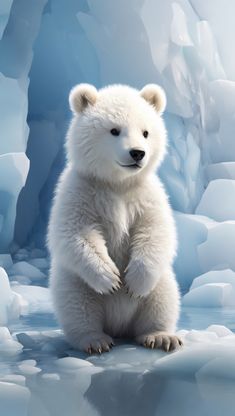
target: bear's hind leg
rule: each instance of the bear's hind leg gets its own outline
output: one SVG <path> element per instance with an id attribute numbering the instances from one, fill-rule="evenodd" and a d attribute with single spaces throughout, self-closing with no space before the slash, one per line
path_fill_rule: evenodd
<path id="1" fill-rule="evenodd" d="M 103 331 L 104 313 L 101 296 L 87 286 L 78 276 L 72 275 L 66 271 L 62 270 L 56 270 L 52 268 L 51 272 L 50 283 L 55 310 L 58 320 L 64 331 L 66 337 L 70 344 L 76 349 L 84 350 L 88 353 L 96 352 L 99 353 L 108 351 L 114 344 L 113 339 Z"/>
<path id="2" fill-rule="evenodd" d="M 172 271 L 168 270 L 160 279 L 154 290 L 146 297 L 141 299 L 134 323 L 134 338 L 137 343 L 148 348 L 160 348 L 166 351 L 172 351 L 178 348 L 182 345 L 182 342 L 174 333 L 179 314 L 179 290 Z"/>

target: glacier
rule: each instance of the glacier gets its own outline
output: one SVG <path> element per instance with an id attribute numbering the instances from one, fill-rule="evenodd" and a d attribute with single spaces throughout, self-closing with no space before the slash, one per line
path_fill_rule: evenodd
<path id="1" fill-rule="evenodd" d="M 7 416 L 63 416 L 88 415 L 173 415 L 234 415 L 235 284 L 235 200 L 234 196 L 235 178 L 235 61 L 231 52 L 231 41 L 234 36 L 234 21 L 235 5 L 233 0 L 206 2 L 202 0 L 133 0 L 129 1 L 61 0 L 1 0 L 0 5 L 0 307 L 0 414 Z M 169 354 L 159 351 L 147 351 L 126 340 L 116 340 L 116 346 L 109 354 L 88 356 L 69 347 L 55 320 L 48 287 L 48 273 L 50 262 L 45 246 L 45 235 L 54 187 L 65 162 L 63 143 L 70 118 L 67 96 L 71 87 L 79 82 L 89 82 L 99 88 L 110 83 L 126 83 L 138 88 L 152 82 L 160 84 L 167 93 L 167 110 L 164 116 L 168 134 L 168 153 L 159 172 L 170 198 L 178 231 L 179 247 L 174 267 L 182 294 L 182 310 L 178 331 L 185 345 L 182 350 Z"/>

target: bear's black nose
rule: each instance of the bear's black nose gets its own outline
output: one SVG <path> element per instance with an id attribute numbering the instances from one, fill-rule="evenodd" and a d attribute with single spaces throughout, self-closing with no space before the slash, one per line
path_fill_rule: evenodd
<path id="1" fill-rule="evenodd" d="M 132 158 L 137 162 L 143 159 L 145 155 L 145 151 L 136 149 L 131 149 L 133 150 L 129 150 L 131 151 L 129 152 Z"/>

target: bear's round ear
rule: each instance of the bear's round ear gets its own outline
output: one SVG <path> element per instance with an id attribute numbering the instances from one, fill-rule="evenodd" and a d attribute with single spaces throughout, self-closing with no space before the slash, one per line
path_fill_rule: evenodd
<path id="1" fill-rule="evenodd" d="M 79 84 L 72 88 L 72 89 L 69 95 L 69 102 L 71 110 L 75 113 L 80 113 L 84 111 L 85 109 L 89 104 L 94 105 L 97 99 L 98 93 L 97 89 L 92 85 L 83 83 L 84 84 Z"/>
<path id="2" fill-rule="evenodd" d="M 140 92 L 140 94 L 147 102 L 153 106 L 158 113 L 163 113 L 166 107 L 166 96 L 164 90 L 159 85 L 155 84 L 147 84 Z"/>

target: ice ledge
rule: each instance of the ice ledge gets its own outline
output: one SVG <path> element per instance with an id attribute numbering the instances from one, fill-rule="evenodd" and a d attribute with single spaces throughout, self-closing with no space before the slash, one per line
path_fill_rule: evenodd
<path id="1" fill-rule="evenodd" d="M 188 330 L 181 330 L 178 334 L 184 339 L 185 347 L 176 352 L 167 353 L 157 350 L 149 350 L 139 347 L 134 344 L 119 344 L 109 353 L 88 356 L 84 353 L 72 350 L 66 342 L 60 330 L 38 332 L 38 331 L 19 333 L 14 336 L 24 347 L 24 355 L 27 359 L 14 364 L 15 372 L 6 383 L 6 374 L 0 380 L 0 397 L 2 389 L 6 391 L 8 387 L 26 384 L 28 392 L 31 396 L 28 412 L 21 415 L 35 416 L 34 409 L 40 409 L 40 415 L 56 414 L 60 416 L 67 414 L 68 408 L 71 416 L 79 410 L 79 414 L 88 416 L 109 415 L 141 415 L 164 414 L 164 416 L 175 414 L 175 408 L 180 416 L 195 416 L 199 414 L 230 415 L 235 403 L 234 391 L 235 373 L 234 351 L 235 345 L 235 335 L 225 326 L 212 325 L 204 331 Z M 19 392 L 24 400 L 24 407 L 29 398 L 24 396 L 26 392 L 19 388 Z M 9 401 L 13 399 L 9 393 Z"/>

